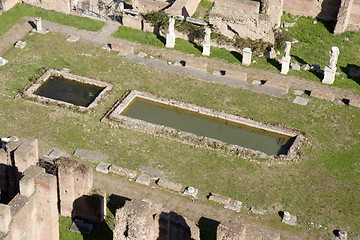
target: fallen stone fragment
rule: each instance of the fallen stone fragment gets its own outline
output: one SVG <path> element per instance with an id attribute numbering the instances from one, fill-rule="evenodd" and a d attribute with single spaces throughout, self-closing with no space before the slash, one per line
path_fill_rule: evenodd
<path id="1" fill-rule="evenodd" d="M 146 173 L 141 173 L 136 180 L 136 182 L 141 183 L 139 184 L 148 185 L 146 186 L 150 185 L 150 180 L 151 180 L 149 175 L 145 174 Z"/>
<path id="2" fill-rule="evenodd" d="M 135 178 L 137 174 L 137 172 L 132 170 L 120 167 L 119 166 L 111 165 L 109 169 L 109 172 L 119 175 L 127 177 L 131 179 Z"/>
<path id="3" fill-rule="evenodd" d="M 96 171 L 101 172 L 105 174 L 107 174 L 109 172 L 110 164 L 103 162 L 101 162 L 101 163 L 97 165 L 96 170 Z"/>
<path id="4" fill-rule="evenodd" d="M 235 211 L 236 212 L 240 212 L 242 206 L 242 202 L 238 200 L 233 200 L 231 201 L 230 202 L 230 203 L 225 205 L 224 208 Z"/>
<path id="5" fill-rule="evenodd" d="M 16 48 L 18 48 L 23 49 L 26 45 L 27 43 L 24 41 L 17 41 L 14 46 Z"/>
<path id="6" fill-rule="evenodd" d="M 290 213 L 286 211 L 284 212 L 283 213 L 282 222 L 289 225 L 296 225 L 297 223 L 297 217 L 290 214 Z"/>
<path id="7" fill-rule="evenodd" d="M 161 178 L 156 182 L 159 187 L 167 188 L 168 189 L 179 192 L 180 190 L 181 192 L 182 186 L 180 183 L 175 183 L 162 178 Z"/>
<path id="8" fill-rule="evenodd" d="M 228 197 L 220 195 L 215 193 L 211 193 L 208 199 L 215 202 L 227 205 L 228 204 L 230 203 L 231 199 Z"/>
<path id="9" fill-rule="evenodd" d="M 69 36 L 71 37 L 67 38 L 67 41 L 70 42 L 76 42 L 81 38 L 78 36 Z"/>

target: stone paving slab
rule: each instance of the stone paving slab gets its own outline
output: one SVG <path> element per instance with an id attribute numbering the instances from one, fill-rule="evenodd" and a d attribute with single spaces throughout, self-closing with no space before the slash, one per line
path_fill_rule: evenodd
<path id="1" fill-rule="evenodd" d="M 103 162 L 101 162 L 101 163 L 97 165 L 96 170 L 96 171 L 101 172 L 105 174 L 107 174 L 109 172 L 110 164 Z"/>
<path id="2" fill-rule="evenodd" d="M 89 150 L 79 149 L 78 149 L 74 152 L 74 156 L 79 157 L 80 157 L 96 161 L 101 162 L 103 162 L 107 160 L 108 158 L 108 156 L 102 153 Z"/>
<path id="3" fill-rule="evenodd" d="M 151 178 L 150 177 L 150 176 L 144 173 L 141 173 L 135 181 L 138 183 L 145 185 L 148 185 L 146 186 L 150 185 Z"/>
<path id="4" fill-rule="evenodd" d="M 160 178 L 164 178 L 165 176 L 163 172 L 164 171 L 162 171 L 158 169 L 153 168 L 145 166 L 141 166 L 140 169 L 141 171 L 146 173 L 152 178 L 156 178 L 156 179 Z"/>
<path id="5" fill-rule="evenodd" d="M 44 154 L 44 157 L 51 159 L 56 159 L 62 157 L 68 157 L 72 156 L 68 153 L 66 151 L 55 148 L 48 150 L 48 153 Z"/>
<path id="6" fill-rule="evenodd" d="M 294 100 L 293 103 L 301 105 L 307 105 L 309 101 L 309 99 L 297 96 Z"/>

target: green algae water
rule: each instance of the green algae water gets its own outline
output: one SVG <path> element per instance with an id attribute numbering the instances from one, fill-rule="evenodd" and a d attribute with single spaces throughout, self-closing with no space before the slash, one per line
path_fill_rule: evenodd
<path id="1" fill-rule="evenodd" d="M 150 123 L 162 125 L 198 135 L 216 139 L 229 144 L 232 144 L 251 149 L 261 151 L 269 155 L 276 155 L 287 154 L 287 153 L 295 138 L 266 131 L 227 121 L 222 119 L 214 118 L 188 110 L 178 108 L 136 97 L 121 114 L 133 118 L 142 120 Z"/>
<path id="2" fill-rule="evenodd" d="M 104 88 L 93 85 L 70 80 L 62 77 L 56 76 L 52 76 L 45 82 L 42 85 L 34 94 L 45 97 L 73 104 L 79 106 L 87 107 L 91 104 Z"/>

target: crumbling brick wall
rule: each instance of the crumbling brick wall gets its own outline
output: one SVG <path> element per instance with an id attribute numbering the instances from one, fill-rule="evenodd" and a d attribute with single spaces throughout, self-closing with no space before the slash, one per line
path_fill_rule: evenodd
<path id="1" fill-rule="evenodd" d="M 91 168 L 74 160 L 65 157 L 61 157 L 55 162 L 58 166 L 59 197 L 60 199 L 60 214 L 64 216 L 72 216 L 73 206 L 73 202 L 80 197 L 89 193 L 93 186 L 93 172 Z"/>
<path id="2" fill-rule="evenodd" d="M 167 239 L 178 240 L 199 240 L 199 230 L 196 225 L 185 218 L 173 212 L 168 212 L 163 210 L 161 205 L 142 200 L 133 200 L 126 203 L 123 208 L 117 209 L 116 214 L 114 234 L 114 240 L 128 240 L 132 239 L 143 240 L 163 240 Z"/>

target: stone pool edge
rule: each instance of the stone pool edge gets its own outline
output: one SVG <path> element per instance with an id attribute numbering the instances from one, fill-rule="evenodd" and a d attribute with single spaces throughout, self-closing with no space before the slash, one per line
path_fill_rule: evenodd
<path id="1" fill-rule="evenodd" d="M 78 75 L 69 72 L 64 70 L 48 69 L 32 84 L 23 92 L 22 97 L 26 99 L 30 99 L 42 103 L 50 103 L 67 107 L 78 110 L 81 112 L 87 112 L 93 109 L 99 105 L 99 103 L 112 88 L 114 86 L 110 83 L 105 82 Z M 74 105 L 74 104 L 41 96 L 34 94 L 42 85 L 42 84 L 48 80 L 52 76 L 60 76 L 74 81 L 83 83 L 93 85 L 104 88 L 90 105 L 86 107 Z"/>
<path id="2" fill-rule="evenodd" d="M 256 157 L 270 159 L 277 159 L 294 160 L 298 158 L 298 151 L 305 139 L 304 134 L 300 131 L 280 126 L 268 125 L 249 119 L 217 111 L 191 104 L 152 95 L 152 94 L 135 90 L 128 90 L 114 105 L 103 118 L 102 121 L 108 119 L 111 123 L 115 123 L 119 126 L 138 131 L 159 136 L 164 136 L 169 137 L 175 140 L 202 147 L 209 149 L 219 149 L 246 157 Z M 206 137 L 178 130 L 173 128 L 151 123 L 119 114 L 137 97 L 141 98 L 179 108 L 185 109 L 212 117 L 221 119 L 263 130 L 291 137 L 295 137 L 295 139 L 289 150 L 287 155 L 279 155 L 281 156 L 269 155 L 260 151 L 247 148 L 232 144 L 229 144 L 216 139 Z"/>

